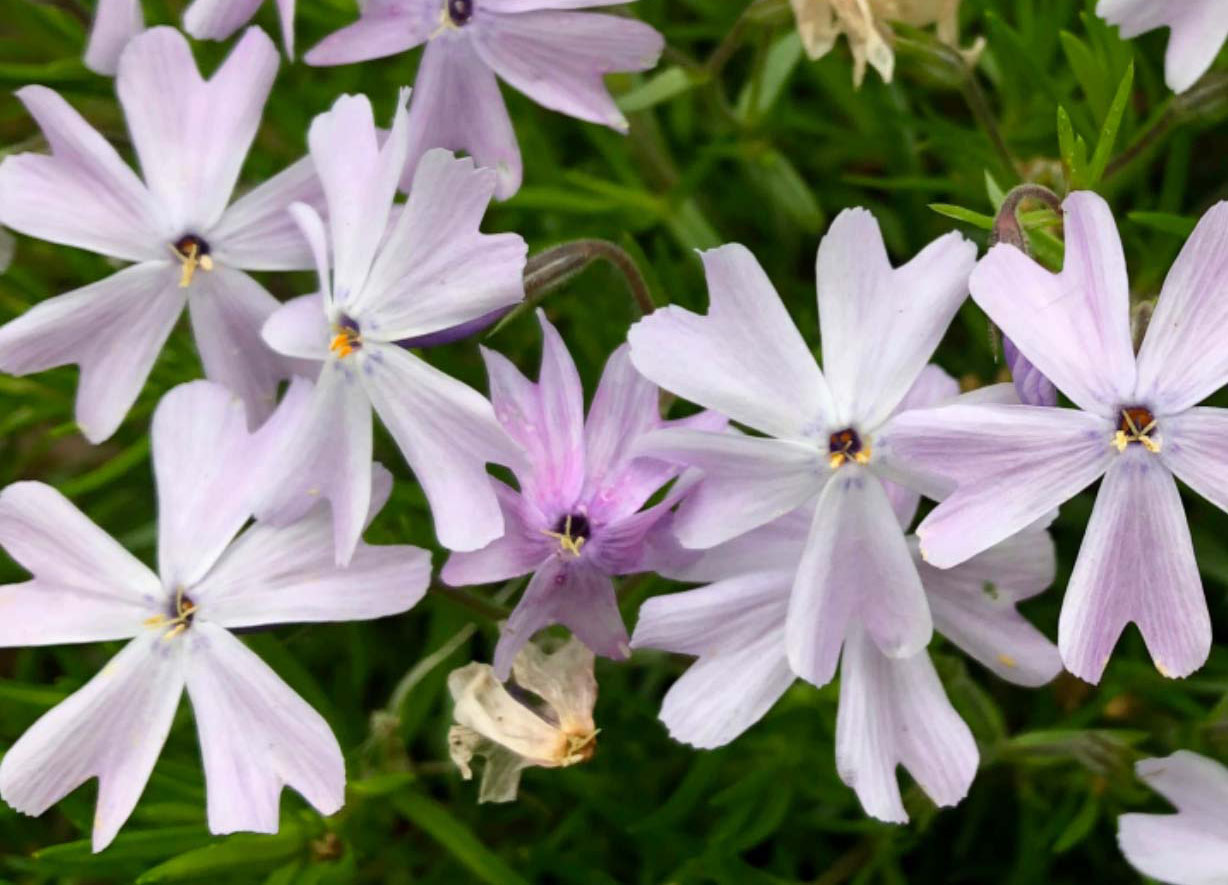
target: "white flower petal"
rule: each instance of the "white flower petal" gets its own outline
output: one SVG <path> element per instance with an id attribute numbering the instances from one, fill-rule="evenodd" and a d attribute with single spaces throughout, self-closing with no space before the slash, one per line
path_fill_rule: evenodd
<path id="1" fill-rule="evenodd" d="M 110 844 L 140 798 L 168 734 L 184 687 L 183 642 L 163 640 L 158 631 L 146 631 L 127 645 L 93 679 L 34 723 L 0 760 L 0 796 L 19 811 L 36 816 L 94 776 L 99 780 L 97 807 L 94 818 L 93 848 L 96 853 Z"/>
<path id="2" fill-rule="evenodd" d="M 157 576 L 93 523 L 59 492 L 39 482 L 18 482 L 0 492 L 0 544 L 15 561 L 33 574 L 33 580 L 18 584 L 0 586 L 0 646 L 28 646 L 95 641 L 131 637 L 141 631 L 142 620 L 159 611 L 168 599 Z"/>
<path id="3" fill-rule="evenodd" d="M 876 219 L 865 209 L 841 211 L 820 243 L 817 260 L 817 279 L 824 373 L 836 402 L 839 419 L 869 433 L 895 411 L 918 378 L 968 292 L 968 277 L 976 261 L 976 245 L 953 232 L 931 243 L 907 264 L 893 269 Z"/>
<path id="4" fill-rule="evenodd" d="M 206 779 L 209 831 L 220 834 L 243 830 L 268 833 L 278 832 L 280 792 L 287 785 L 295 790 L 322 815 L 331 815 L 344 804 L 345 766 L 337 741 L 325 720 L 240 641 L 221 627 L 197 620 L 185 636 L 188 649 L 186 681 L 197 724 Z"/>

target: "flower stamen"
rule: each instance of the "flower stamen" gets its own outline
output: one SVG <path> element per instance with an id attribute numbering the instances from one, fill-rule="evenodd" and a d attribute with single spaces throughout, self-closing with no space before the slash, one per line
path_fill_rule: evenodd
<path id="1" fill-rule="evenodd" d="M 181 587 L 176 592 L 174 611 L 174 618 L 159 614 L 149 617 L 143 622 L 146 627 L 169 627 L 161 639 L 169 641 L 185 632 L 191 624 L 197 608 L 194 602 L 186 595 Z"/>
<path id="2" fill-rule="evenodd" d="M 1122 408 L 1118 428 L 1113 439 L 1113 445 L 1120 452 L 1124 452 L 1128 445 L 1135 442 L 1141 445 L 1149 452 L 1155 454 L 1160 452 L 1160 442 L 1150 436 L 1157 426 L 1157 421 L 1147 407 L 1135 406 Z"/>
<path id="3" fill-rule="evenodd" d="M 329 350 L 343 359 L 362 347 L 362 337 L 357 323 L 347 317 L 343 317 L 334 328 L 335 334 L 330 343 Z"/>
<path id="4" fill-rule="evenodd" d="M 583 547 L 589 538 L 590 530 L 587 518 L 582 514 L 567 514 L 553 530 L 542 530 L 543 534 L 558 541 L 560 546 L 561 552 L 574 558 L 579 558 Z"/>
<path id="5" fill-rule="evenodd" d="M 213 271 L 214 263 L 210 253 L 210 247 L 203 239 L 193 234 L 187 234 L 169 247 L 180 261 L 182 266 L 179 288 L 188 288 L 198 268 L 206 272 Z"/>
<path id="6" fill-rule="evenodd" d="M 860 464 L 868 464 L 871 457 L 871 448 L 868 444 L 864 444 L 855 430 L 850 427 L 830 435 L 829 444 L 829 465 L 833 470 L 850 461 Z"/>
<path id="7" fill-rule="evenodd" d="M 429 39 L 433 39 L 448 30 L 454 30 L 464 26 L 471 20 L 474 12 L 474 0 L 446 0 L 440 11 L 439 18 L 439 24 L 435 31 L 431 33 Z"/>

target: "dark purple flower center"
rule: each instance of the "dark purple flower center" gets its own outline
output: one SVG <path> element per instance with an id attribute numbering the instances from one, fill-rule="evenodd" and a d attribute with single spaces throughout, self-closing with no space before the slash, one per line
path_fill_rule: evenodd
<path id="1" fill-rule="evenodd" d="M 165 615 L 157 615 L 148 619 L 144 624 L 164 631 L 162 638 L 166 640 L 171 640 L 183 633 L 191 626 L 197 609 L 196 604 L 179 588 L 173 601 L 168 604 Z"/>
<path id="2" fill-rule="evenodd" d="M 591 535 L 591 526 L 586 515 L 579 513 L 571 513 L 560 517 L 553 528 L 553 534 L 568 536 L 574 540 L 582 540 L 587 541 Z"/>
<path id="3" fill-rule="evenodd" d="M 192 233 L 187 233 L 182 236 L 170 246 L 182 265 L 181 275 L 179 284 L 181 288 L 186 288 L 190 285 L 195 274 L 198 269 L 208 272 L 212 270 L 214 265 L 209 244 L 201 237 Z"/>
<path id="4" fill-rule="evenodd" d="M 841 466 L 848 461 L 854 461 L 865 464 L 869 461 L 870 450 L 868 445 L 865 445 L 856 430 L 851 427 L 832 433 L 829 439 L 829 464 L 833 469 Z"/>
<path id="5" fill-rule="evenodd" d="M 172 245 L 184 260 L 198 259 L 211 254 L 211 248 L 206 240 L 195 234 L 189 233 L 184 235 Z"/>
<path id="6" fill-rule="evenodd" d="M 1114 444 L 1119 451 L 1124 451 L 1131 444 L 1141 444 L 1148 452 L 1157 453 L 1160 449 L 1160 442 L 1154 438 L 1157 422 L 1151 410 L 1144 406 L 1135 405 L 1120 407 L 1117 429 L 1114 439 Z"/>
<path id="7" fill-rule="evenodd" d="M 464 26 L 471 20 L 474 10 L 474 0 L 447 0 L 446 9 L 449 20 L 456 26 Z"/>

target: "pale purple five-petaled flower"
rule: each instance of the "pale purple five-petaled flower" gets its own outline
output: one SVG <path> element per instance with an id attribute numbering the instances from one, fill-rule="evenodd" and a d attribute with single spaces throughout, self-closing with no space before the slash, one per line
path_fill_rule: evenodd
<path id="1" fill-rule="evenodd" d="M 817 266 L 824 371 L 819 367 L 758 263 L 744 247 L 732 244 L 703 254 L 712 305 L 706 317 L 675 306 L 663 309 L 635 324 L 629 335 L 632 362 L 650 381 L 764 434 L 760 436 L 670 429 L 646 435 L 638 451 L 700 469 L 705 478 L 679 506 L 674 528 L 684 547 L 708 548 L 767 523 L 817 497 L 810 535 L 793 583 L 785 629 L 788 658 L 793 671 L 819 686 L 833 678 L 847 629 L 859 622 L 883 654 L 909 658 L 928 644 L 932 626 L 924 591 L 901 526 L 911 519 L 918 497 L 893 482 L 898 473 L 876 438 L 910 393 L 966 294 L 968 276 L 975 262 L 976 247 L 955 232 L 939 238 L 900 269 L 891 266 L 877 223 L 867 210 L 841 212 L 820 245 Z"/>
<path id="2" fill-rule="evenodd" d="M 369 505 L 373 407 L 394 438 L 430 502 L 439 541 L 449 549 L 476 550 L 503 534 L 503 520 L 486 463 L 515 464 L 521 453 L 501 427 L 488 400 L 472 388 L 432 367 L 397 342 L 449 329 L 524 299 L 523 276 L 527 246 L 517 234 L 483 235 L 478 228 L 495 188 L 495 173 L 442 150 L 429 151 L 418 165 L 408 201 L 391 224 L 395 197 L 409 142 L 403 92 L 390 134 L 382 142 L 366 97 L 344 96 L 313 122 L 309 135 L 310 152 L 327 198 L 328 230 L 313 208 L 296 204 L 291 210 L 316 255 L 320 292 L 287 302 L 267 321 L 263 334 L 270 346 L 281 353 L 317 363 L 318 380 L 296 444 L 286 452 L 275 478 L 282 492 L 266 516 L 280 520 L 327 498 L 333 510 L 338 562 L 345 562 L 359 537 Z"/>
<path id="3" fill-rule="evenodd" d="M 132 639 L 96 677 L 37 721 L 5 754 L 0 765 L 0 797 L 23 813 L 39 814 L 90 778 L 100 780 L 92 840 L 96 852 L 109 844 L 135 807 L 168 734 L 185 686 L 194 709 L 206 778 L 208 822 L 212 832 L 277 832 L 279 796 L 285 785 L 293 788 L 324 815 L 334 813 L 344 801 L 345 770 L 341 751 L 327 723 L 229 630 L 264 625 L 377 618 L 406 611 L 422 597 L 430 580 L 430 554 L 408 546 L 359 547 L 346 570 L 335 567 L 328 515 L 322 507 L 289 527 L 255 524 L 236 538 L 263 492 L 266 466 L 286 449 L 288 422 L 275 419 L 255 434 L 249 433 L 242 403 L 221 386 L 200 380 L 174 389 L 161 400 L 150 429 L 159 510 L 157 574 L 137 560 L 50 486 L 35 482 L 16 483 L 0 494 L 0 545 L 34 576 L 27 582 L 0 587 L 0 646 L 22 646 Z M 386 472 L 376 468 L 382 489 L 391 488 Z"/>
<path id="4" fill-rule="evenodd" d="M 760 719 L 792 684 L 797 675 L 788 661 L 785 633 L 794 575 L 806 545 L 813 506 L 808 506 L 710 550 L 682 569 L 662 569 L 667 578 L 708 583 L 705 587 L 650 599 L 643 605 L 631 644 L 635 648 L 656 648 L 699 658 L 666 694 L 660 716 L 674 738 L 704 749 L 727 744 Z M 926 650 L 900 659 L 884 655 L 857 622 L 849 626 L 842 656 L 840 696 L 836 728 L 836 754 L 839 776 L 855 790 L 866 812 L 882 820 L 903 823 L 907 818 L 894 772 L 902 764 L 937 805 L 955 805 L 967 794 L 980 758 L 973 735 L 948 700 Z M 1026 531 L 960 566 L 943 572 L 919 561 L 914 538 L 908 541 L 938 631 L 1002 678 L 1034 687 L 1050 680 L 1062 669 L 1056 648 L 1016 610 L 1015 605 L 1050 586 L 1057 566 L 1053 542 L 1044 530 Z"/>
<path id="5" fill-rule="evenodd" d="M 522 598 L 505 625 L 494 656 L 495 675 L 505 680 L 519 650 L 535 632 L 553 623 L 563 623 L 596 653 L 615 659 L 627 656 L 627 633 L 619 612 L 611 577 L 649 569 L 680 554 L 666 528 L 672 509 L 689 484 L 681 479 L 661 501 L 642 510 L 652 496 L 678 476 L 678 466 L 634 456 L 634 444 L 646 433 L 668 426 L 723 428 L 725 418 L 708 412 L 669 423 L 660 417 L 659 390 L 634 370 L 625 345 L 611 354 L 585 421 L 583 392 L 575 364 L 555 328 L 539 313 L 544 340 L 540 381 L 530 382 L 503 356 L 484 349 L 496 415 L 509 434 L 524 447 L 528 458 L 515 470 L 519 492 L 499 482 L 496 487 L 504 515 L 505 535 L 480 551 L 452 554 L 441 573 L 444 581 L 453 585 L 486 583 L 534 574 Z"/>
<path id="6" fill-rule="evenodd" d="M 1135 766 L 1139 778 L 1165 797 L 1179 810 L 1176 814 L 1128 813 L 1119 818 L 1118 842 L 1128 861 L 1143 874 L 1170 885 L 1218 885 L 1228 880 L 1228 822 L 1223 811 L 1228 805 L 1228 768 L 1208 758 L 1183 749 L 1167 757 L 1140 760 Z"/>
<path id="7" fill-rule="evenodd" d="M 209 81 L 201 79 L 185 38 L 172 28 L 155 28 L 134 39 L 123 54 L 116 85 L 144 176 L 143 183 L 110 145 L 52 90 L 29 85 L 17 93 L 41 126 L 53 153 L 10 155 L 0 166 L 0 224 L 33 236 L 89 250 L 134 264 L 101 281 L 44 301 L 0 329 L 0 371 L 23 375 L 73 363 L 82 367 L 75 414 L 85 436 L 96 443 L 112 435 L 136 399 L 162 347 L 186 305 L 206 374 L 243 397 L 254 421 L 273 411 L 278 383 L 294 374 L 294 364 L 269 350 L 259 332 L 279 302 L 243 270 L 292 270 L 312 267 L 312 255 L 285 209 L 294 201 L 319 201 L 319 184 L 306 158 L 227 206 L 279 64 L 270 39 L 258 29 L 249 30 Z"/>
<path id="8" fill-rule="evenodd" d="M 1209 69 L 1228 37 L 1228 4 L 1220 0 L 1099 0 L 1096 9 L 1097 14 L 1111 24 L 1120 25 L 1122 37 L 1130 38 L 1158 28 L 1170 28 L 1170 34 L 1165 60 L 1165 79 L 1168 86 L 1177 93 L 1185 92 Z"/>
<path id="9" fill-rule="evenodd" d="M 398 54 L 427 43 L 414 85 L 409 124 L 410 146 L 404 181 L 409 187 L 418 158 L 434 146 L 467 153 L 481 165 L 498 171 L 497 197 L 504 199 L 518 191 L 522 176 L 522 157 L 495 75 L 543 106 L 582 119 L 626 131 L 627 123 L 605 87 L 604 74 L 646 70 L 655 66 L 665 44 L 661 35 L 647 24 L 627 17 L 576 11 L 585 8 L 615 5 L 627 0 L 369 0 L 357 22 L 329 36 L 306 54 L 305 60 L 312 65 L 336 65 Z"/>
<path id="10" fill-rule="evenodd" d="M 91 28 L 85 55 L 85 65 L 97 73 L 110 76 L 116 73 L 121 55 L 128 42 L 146 29 L 140 0 L 99 0 Z M 195 39 L 226 40 L 252 19 L 264 0 L 194 0 L 183 13 L 183 30 Z M 294 58 L 294 30 L 295 0 L 276 0 L 281 23 L 282 36 L 287 55 Z"/>
<path id="11" fill-rule="evenodd" d="M 1136 622 L 1158 669 L 1167 676 L 1186 676 L 1204 664 L 1211 645 L 1211 626 L 1190 535 L 1174 476 L 1219 507 L 1228 509 L 1228 410 L 1194 407 L 1228 381 L 1228 351 L 1221 334 L 1228 321 L 1228 203 L 1220 203 L 1205 214 L 1169 272 L 1137 357 L 1132 344 L 1125 259 L 1109 206 L 1093 192 L 1075 192 L 1065 200 L 1066 257 L 1062 272 L 1052 274 L 1011 245 L 994 246 L 970 278 L 972 297 L 1030 360 L 1078 407 L 1073 409 L 960 403 L 903 416 L 892 426 L 889 444 L 896 455 L 959 486 L 917 529 L 926 559 L 938 567 L 952 567 L 1024 528 L 1104 476 L 1066 593 L 1059 626 L 1059 645 L 1066 668 L 1085 680 L 1097 682 L 1125 625 Z"/>

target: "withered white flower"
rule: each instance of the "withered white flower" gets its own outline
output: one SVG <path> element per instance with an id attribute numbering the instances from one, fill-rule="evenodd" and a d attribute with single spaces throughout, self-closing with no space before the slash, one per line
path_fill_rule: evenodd
<path id="1" fill-rule="evenodd" d="M 938 39 L 952 46 L 958 46 L 958 12 L 960 0 L 791 0 L 803 46 L 811 59 L 816 60 L 829 53 L 842 33 L 848 41 L 854 62 L 854 83 L 859 88 L 864 78 L 867 62 L 879 72 L 885 82 L 891 82 L 894 70 L 894 59 L 889 22 L 898 22 L 916 27 L 936 25 Z M 983 40 L 979 39 L 963 53 L 969 64 L 975 64 L 983 47 Z"/>
<path id="2" fill-rule="evenodd" d="M 592 714 L 598 688 L 593 674 L 594 654 L 574 636 L 552 653 L 533 643 L 523 646 L 512 664 L 512 681 L 506 685 L 495 677 L 492 666 L 474 662 L 451 672 L 447 683 L 453 699 L 455 724 L 449 731 L 450 755 L 466 780 L 472 778 L 471 761 L 475 755 L 485 759 L 478 802 L 507 802 L 516 799 L 522 769 L 531 767 L 560 768 L 587 761 L 594 755 L 597 731 Z"/>

